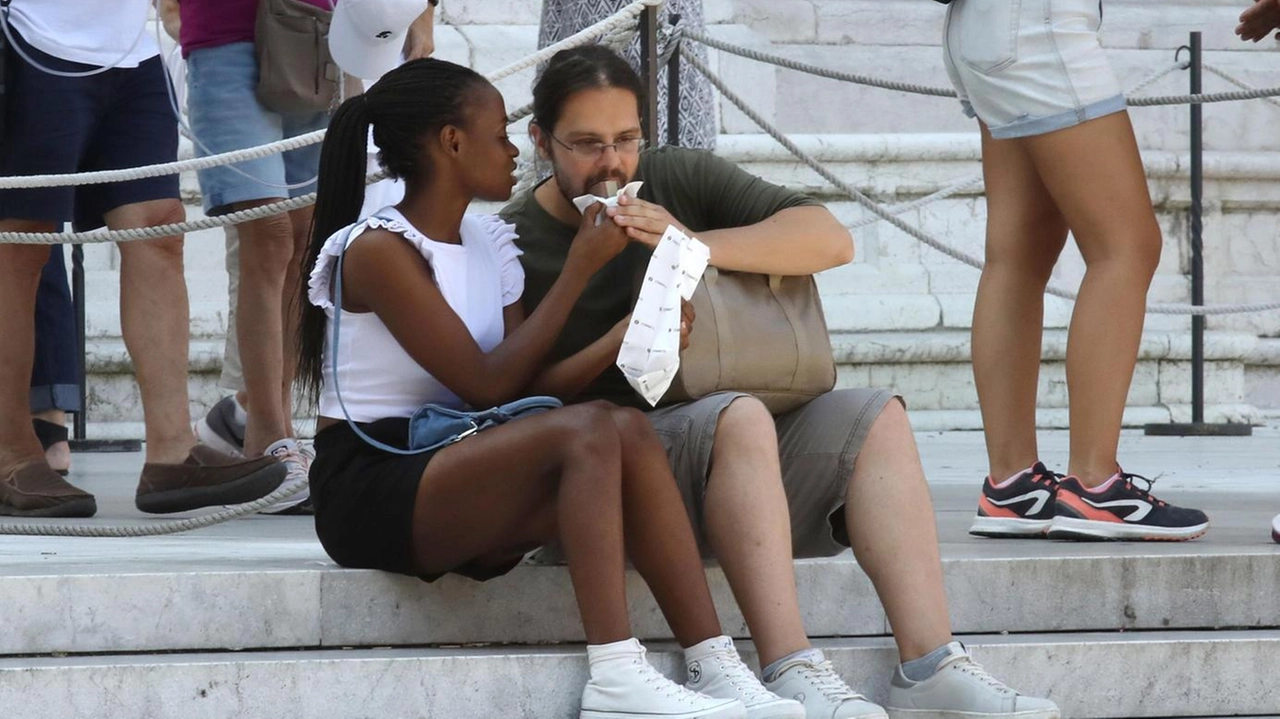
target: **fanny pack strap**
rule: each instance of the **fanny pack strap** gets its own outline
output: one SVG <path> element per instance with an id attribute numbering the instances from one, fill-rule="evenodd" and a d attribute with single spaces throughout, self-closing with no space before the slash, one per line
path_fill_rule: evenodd
<path id="1" fill-rule="evenodd" d="M 334 391 L 346 422 L 355 434 L 368 444 L 383 451 L 399 455 L 411 456 L 421 454 L 433 449 L 427 448 L 416 450 L 397 448 L 376 440 L 363 431 L 351 417 L 342 398 L 339 384 L 338 351 L 340 344 L 340 327 L 342 312 L 342 275 L 343 261 L 352 233 L 365 223 L 361 222 L 349 228 L 343 238 L 336 262 L 334 284 L 334 317 L 332 350 L 330 359 L 333 378 Z M 376 214 L 371 217 L 390 221 L 392 219 Z"/>

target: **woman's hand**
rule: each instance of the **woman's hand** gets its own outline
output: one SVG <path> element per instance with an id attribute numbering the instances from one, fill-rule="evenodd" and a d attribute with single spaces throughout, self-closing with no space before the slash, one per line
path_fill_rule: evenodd
<path id="1" fill-rule="evenodd" d="M 1257 42 L 1265 38 L 1273 31 L 1280 29 L 1280 0 L 1255 0 L 1254 5 L 1244 11 L 1240 17 L 1240 25 L 1234 30 L 1243 40 Z M 1280 34 L 1276 37 L 1280 41 Z"/>
<path id="2" fill-rule="evenodd" d="M 682 299 L 681 304 L 680 343 L 679 347 L 681 352 L 689 346 L 689 339 L 693 323 L 697 316 L 691 303 Z"/>
<path id="3" fill-rule="evenodd" d="M 583 272 L 587 276 L 591 276 L 621 252 L 628 243 L 627 235 L 615 222 L 605 216 L 603 204 L 595 203 L 583 212 L 578 231 L 573 240 L 565 265 L 566 271 L 571 270 Z"/>
<path id="4" fill-rule="evenodd" d="M 625 195 L 620 197 L 618 207 L 608 209 L 608 214 L 617 224 L 625 229 L 627 236 L 652 248 L 656 247 L 669 226 L 674 226 L 686 235 L 690 235 L 688 229 L 681 224 L 662 206 Z"/>

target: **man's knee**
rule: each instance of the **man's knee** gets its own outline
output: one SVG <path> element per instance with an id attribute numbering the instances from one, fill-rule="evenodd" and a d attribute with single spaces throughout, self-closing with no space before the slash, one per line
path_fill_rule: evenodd
<path id="1" fill-rule="evenodd" d="M 749 396 L 743 396 L 734 400 L 723 410 L 717 423 L 714 444 L 714 451 L 740 451 L 747 448 L 766 446 L 776 446 L 777 437 L 774 419 L 767 408 L 759 399 Z"/>
<path id="2" fill-rule="evenodd" d="M 272 215 L 242 223 L 238 227 L 240 239 L 240 269 L 242 275 L 250 275 L 256 272 L 283 273 L 294 256 L 294 242 L 293 227 L 288 215 L 283 213 L 277 213 Z"/>
<path id="3" fill-rule="evenodd" d="M 0 244 L 0 270 L 7 276 L 13 278 L 30 278 L 33 283 L 37 280 L 50 256 L 50 246 L 45 244 Z M 51 232 L 51 227 L 25 221 L 3 220 L 0 225 L 4 231 L 23 232 Z"/>
<path id="4" fill-rule="evenodd" d="M 873 422 L 863 446 L 863 451 L 881 446 L 898 446 L 905 440 L 914 440 L 909 418 L 903 402 L 897 398 L 893 398 L 884 407 Z"/>

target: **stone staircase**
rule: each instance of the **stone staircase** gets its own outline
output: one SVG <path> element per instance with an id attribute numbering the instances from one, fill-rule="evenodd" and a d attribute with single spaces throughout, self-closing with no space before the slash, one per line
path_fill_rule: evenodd
<path id="1" fill-rule="evenodd" d="M 823 274 L 819 280 L 842 362 L 841 382 L 887 384 L 908 394 L 921 428 L 975 428 L 980 426 L 967 369 L 967 338 L 978 274 L 881 222 L 854 231 L 859 255 L 853 264 Z M 950 100 L 905 95 L 814 78 L 712 51 L 712 66 L 751 103 L 846 180 L 881 203 L 909 202 L 980 171 L 977 136 Z M 708 32 L 723 39 L 829 67 L 931 85 L 947 85 L 938 47 L 942 8 L 921 0 L 706 0 Z M 1280 137 L 1271 131 L 1278 108 L 1256 102 L 1212 105 L 1206 114 L 1206 294 L 1212 304 L 1280 300 L 1280 245 L 1275 238 L 1280 189 Z M 1172 0 L 1177 12 L 1136 0 L 1108 0 L 1103 38 L 1127 86 L 1168 65 L 1190 29 L 1205 30 L 1206 60 L 1258 86 L 1280 85 L 1280 65 L 1230 35 L 1240 4 L 1232 0 Z M 1258 422 L 1280 408 L 1280 312 L 1212 317 L 1208 320 L 1207 413 L 1210 420 Z M 1133 114 L 1166 242 L 1150 298 L 1152 302 L 1186 302 L 1189 298 L 1187 126 L 1185 107 L 1134 110 Z M 94 436 L 140 436 L 140 409 L 119 335 L 114 249 L 89 247 L 90 418 Z M 540 4 L 534 0 L 457 0 L 443 9 L 436 55 L 489 71 L 519 59 L 535 48 Z M 188 237 L 187 270 L 192 302 L 192 411 L 201 412 L 221 394 L 214 386 L 226 321 L 221 231 L 212 230 Z M 1126 421 L 1132 425 L 1189 416 L 1189 321 L 1186 317 L 1150 314 Z M 834 191 L 731 107 L 721 107 L 719 153 L 771 180 L 813 192 L 851 226 L 867 216 L 864 210 Z M 986 208 L 982 195 L 970 191 L 908 213 L 903 218 L 968 253 L 981 256 Z M 1046 427 L 1063 426 L 1062 337 L 1070 315 L 1070 302 L 1048 299 L 1040 421 Z M 1083 275 L 1084 263 L 1071 243 L 1053 277 L 1056 284 L 1073 289 Z M 530 73 L 520 73 L 499 83 L 511 108 L 528 101 Z M 1159 94 L 1184 92 L 1186 73 L 1175 73 L 1145 91 Z M 199 216 L 195 178 L 185 177 L 190 215 Z M 1207 90 L 1227 86 L 1208 75 Z"/>
<path id="2" fill-rule="evenodd" d="M 335 567 L 317 543 L 309 519 L 258 516 L 185 535 L 140 539 L 69 539 L 5 537 L 0 546 L 0 713 L 7 719 L 73 719 L 124 716 L 140 719 L 229 719 L 385 717 L 567 719 L 574 716 L 585 671 L 583 640 L 566 568 L 526 566 L 487 584 L 450 576 L 430 585 L 405 577 Z M 922 433 L 918 436 L 937 507 L 945 576 L 954 630 L 991 672 L 1026 692 L 1053 697 L 1068 717 L 1175 717 L 1280 716 L 1280 594 L 1280 548 L 1267 540 L 1265 523 L 1276 509 L 1274 479 L 1257 468 L 1280 465 L 1276 431 L 1253 438 L 1180 440 L 1126 437 L 1126 452 L 1140 462 L 1161 458 L 1171 471 L 1162 497 L 1208 510 L 1215 526 L 1205 539 L 1187 544 L 1142 545 L 978 540 L 964 534 L 973 511 L 974 467 L 981 463 L 981 438 L 973 433 Z M 795 564 L 804 622 L 811 635 L 849 682 L 882 701 L 896 655 L 885 616 L 868 579 L 849 555 Z M 136 455 L 79 455 L 72 481 L 98 494 L 100 515 L 86 524 L 142 524 L 155 521 L 132 510 L 131 489 L 142 459 Z M 650 645 L 660 669 L 679 678 L 679 656 L 655 603 L 633 572 L 627 580 L 634 631 Z M 742 640 L 748 632 L 720 569 L 709 566 L 709 578 L 725 631 Z M 1043 450 L 1055 457 L 1065 449 L 1065 433 L 1049 432 Z M 750 642 L 740 641 L 749 661 L 756 661 Z"/>

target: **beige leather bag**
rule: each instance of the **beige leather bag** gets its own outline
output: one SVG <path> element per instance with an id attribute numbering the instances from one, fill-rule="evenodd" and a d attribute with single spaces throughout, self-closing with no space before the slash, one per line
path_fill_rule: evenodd
<path id="1" fill-rule="evenodd" d="M 329 52 L 328 35 L 332 12 L 300 0 L 258 0 L 255 28 L 255 51 L 259 72 L 259 81 L 256 93 L 258 100 L 269 110 L 282 113 L 302 113 L 329 112 L 343 99 L 361 92 L 358 80 L 350 76 L 344 76 Z"/>
<path id="2" fill-rule="evenodd" d="M 836 372 L 831 343 L 816 284 L 812 276 L 775 276 L 719 270 L 709 266 L 691 301 L 696 314 L 689 338 L 689 345 L 681 354 L 681 368 L 661 404 L 667 404 L 695 399 L 719 391 L 740 391 L 759 397 L 774 415 L 785 413 L 834 388 Z"/>

